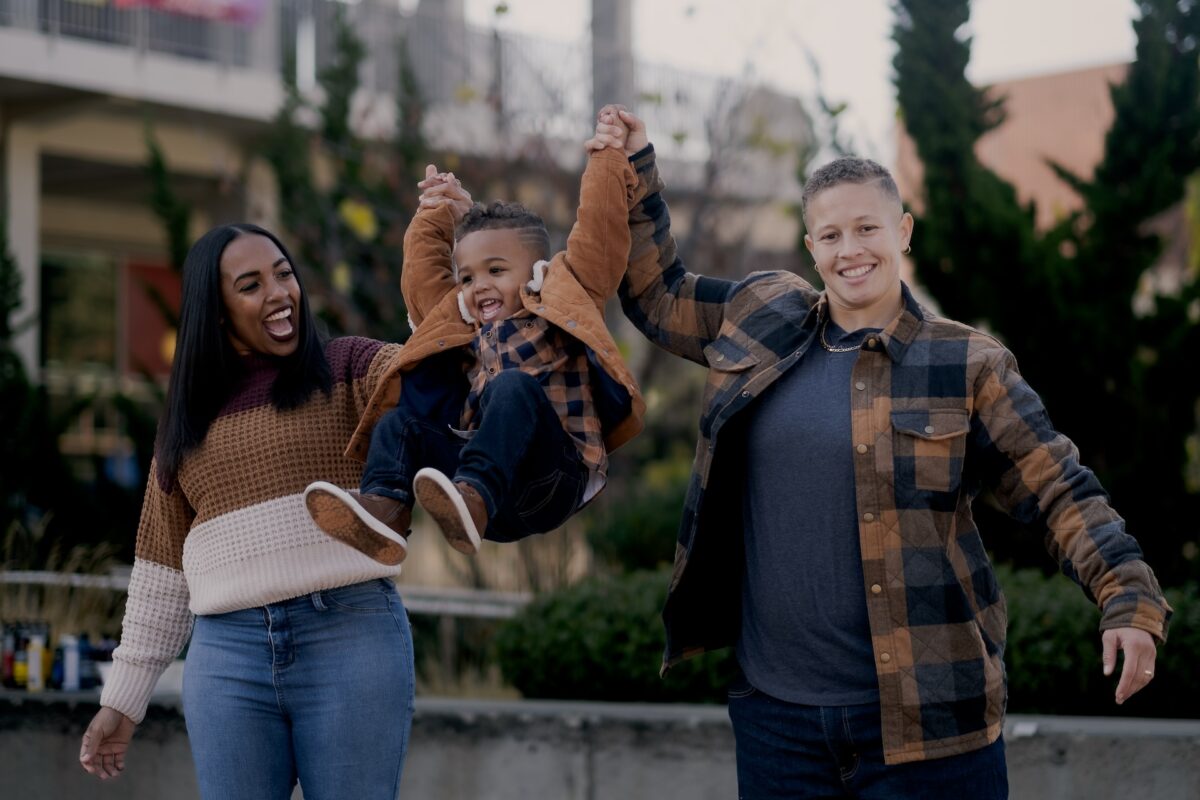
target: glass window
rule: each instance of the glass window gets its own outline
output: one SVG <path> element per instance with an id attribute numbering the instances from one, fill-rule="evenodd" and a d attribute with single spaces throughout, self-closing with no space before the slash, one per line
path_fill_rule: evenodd
<path id="1" fill-rule="evenodd" d="M 115 372 L 117 368 L 117 266 L 114 257 L 100 254 L 47 254 L 43 256 L 42 275 L 41 330 L 44 365 L 51 368 L 92 369 Z"/>

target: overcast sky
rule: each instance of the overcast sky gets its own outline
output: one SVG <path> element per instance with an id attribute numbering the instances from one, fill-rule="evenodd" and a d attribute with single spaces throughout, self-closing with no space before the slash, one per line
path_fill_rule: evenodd
<path id="1" fill-rule="evenodd" d="M 848 126 L 862 152 L 890 164 L 894 159 L 892 133 L 895 105 L 890 63 L 894 50 L 890 37 L 893 15 L 888 0 L 634 0 L 634 49 L 638 58 L 712 73 L 742 74 L 749 70 L 757 77 L 783 89 L 803 95 L 812 92 L 815 78 L 802 53 L 807 49 L 817 56 L 827 97 L 850 103 Z M 970 25 L 974 43 L 969 75 L 976 83 L 1132 60 L 1135 42 L 1131 24 L 1136 8 L 1134 0 L 975 0 Z M 495 11 L 501 0 L 465 0 L 469 21 L 566 41 L 587 41 L 591 0 L 503 0 L 508 10 L 498 16 Z"/>

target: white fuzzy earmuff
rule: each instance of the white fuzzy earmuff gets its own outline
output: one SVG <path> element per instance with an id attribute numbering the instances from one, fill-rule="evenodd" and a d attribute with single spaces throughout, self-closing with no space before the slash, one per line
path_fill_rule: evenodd
<path id="1" fill-rule="evenodd" d="M 464 293 L 460 290 L 457 297 L 458 306 L 463 320 L 468 324 L 475 324 L 477 321 L 469 312 L 466 305 Z"/>
<path id="2" fill-rule="evenodd" d="M 532 294 L 540 293 L 544 282 L 545 274 L 546 270 L 550 263 L 544 260 L 539 260 L 533 264 L 533 278 L 526 285 L 527 290 Z"/>

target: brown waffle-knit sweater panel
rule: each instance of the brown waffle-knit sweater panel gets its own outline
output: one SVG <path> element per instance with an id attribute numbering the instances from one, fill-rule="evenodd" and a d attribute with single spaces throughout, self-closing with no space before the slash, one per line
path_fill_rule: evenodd
<path id="1" fill-rule="evenodd" d="M 263 605 L 320 590 L 396 574 L 397 567 L 385 567 L 321 533 L 309 519 L 302 500 L 303 489 L 314 480 L 325 480 L 350 489 L 358 486 L 362 465 L 342 454 L 384 370 L 401 348 L 356 336 L 331 340 L 325 351 L 335 379 L 330 396 L 317 391 L 301 408 L 281 412 L 270 404 L 270 388 L 278 372 L 270 360 L 251 358 L 243 380 L 213 423 L 202 445 L 186 458 L 174 483 L 163 482 L 155 464 L 145 493 L 121 641 L 101 701 L 139 722 L 157 678 L 186 642 L 194 614 L 215 614 Z"/>

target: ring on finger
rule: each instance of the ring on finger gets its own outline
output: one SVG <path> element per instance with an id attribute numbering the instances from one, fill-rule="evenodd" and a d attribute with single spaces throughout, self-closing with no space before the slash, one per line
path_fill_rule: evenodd
<path id="1" fill-rule="evenodd" d="M 1154 674 L 1153 670 L 1147 669 L 1143 671 L 1146 676 L 1151 678 L 1155 675 Z"/>

